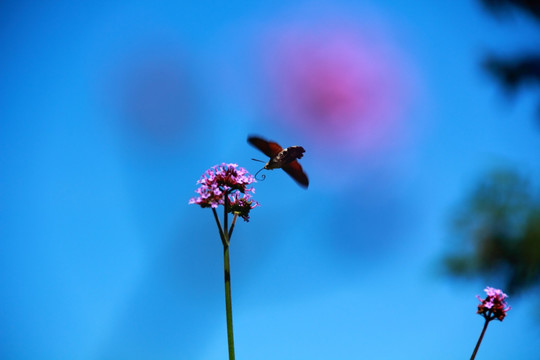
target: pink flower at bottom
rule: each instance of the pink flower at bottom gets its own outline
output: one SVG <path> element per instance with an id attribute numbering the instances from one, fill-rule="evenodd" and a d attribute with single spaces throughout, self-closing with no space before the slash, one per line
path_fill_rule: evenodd
<path id="1" fill-rule="evenodd" d="M 477 297 L 481 303 L 478 307 L 477 313 L 483 316 L 488 320 L 492 320 L 496 318 L 501 321 L 505 318 L 506 314 L 511 308 L 511 307 L 507 305 L 506 300 L 508 296 L 499 289 L 496 289 L 488 286 L 484 290 L 488 296 L 484 299 L 477 295 Z"/>

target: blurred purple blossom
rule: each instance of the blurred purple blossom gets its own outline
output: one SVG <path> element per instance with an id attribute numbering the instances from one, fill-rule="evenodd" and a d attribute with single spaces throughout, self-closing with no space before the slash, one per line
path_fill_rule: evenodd
<path id="1" fill-rule="evenodd" d="M 179 143 L 179 139 L 185 137 L 197 112 L 198 97 L 192 71 L 190 58 L 187 49 L 175 39 L 168 39 L 167 36 L 148 35 L 148 39 L 138 39 L 126 45 L 122 45 L 104 74 L 104 81 L 106 100 L 116 116 L 122 121 L 128 131 L 137 134 L 142 138 L 161 144 L 169 145 Z"/>

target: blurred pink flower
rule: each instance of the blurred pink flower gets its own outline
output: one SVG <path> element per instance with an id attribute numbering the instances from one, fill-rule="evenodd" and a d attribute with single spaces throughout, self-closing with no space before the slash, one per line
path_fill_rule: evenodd
<path id="1" fill-rule="evenodd" d="M 405 80 L 408 67 L 404 57 L 377 26 L 360 27 L 349 23 L 337 21 L 331 24 L 319 24 L 315 26 L 306 26 L 299 24 L 289 25 L 271 33 L 264 53 L 270 93 L 270 103 L 278 119 L 314 136 L 319 140 L 328 141 L 335 145 L 357 150 L 373 148 L 392 141 L 399 128 L 399 123 L 409 100 L 410 90 Z"/>

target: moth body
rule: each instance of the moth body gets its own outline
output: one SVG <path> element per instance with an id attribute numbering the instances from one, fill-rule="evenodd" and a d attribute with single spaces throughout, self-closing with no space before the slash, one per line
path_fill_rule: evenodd
<path id="1" fill-rule="evenodd" d="M 255 136 L 248 137 L 248 142 L 261 151 L 271 159 L 264 165 L 263 169 L 270 170 L 281 168 L 301 186 L 307 188 L 309 184 L 308 178 L 297 160 L 303 157 L 305 150 L 302 146 L 291 146 L 284 149 L 277 143 Z"/>
<path id="2" fill-rule="evenodd" d="M 305 151 L 303 147 L 299 146 L 291 146 L 280 151 L 277 155 L 273 157 L 265 164 L 264 168 L 268 170 L 272 170 L 274 169 L 281 168 L 286 165 L 298 159 L 302 158 Z"/>

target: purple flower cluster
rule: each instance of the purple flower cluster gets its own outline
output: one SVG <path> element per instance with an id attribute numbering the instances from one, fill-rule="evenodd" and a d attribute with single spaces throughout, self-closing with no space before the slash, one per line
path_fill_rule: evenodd
<path id="1" fill-rule="evenodd" d="M 239 215 L 244 221 L 249 222 L 249 214 L 250 210 L 260 205 L 260 204 L 252 200 L 249 194 L 243 194 L 241 196 L 237 193 L 229 196 L 230 212 Z"/>
<path id="2" fill-rule="evenodd" d="M 245 169 L 240 167 L 236 164 L 231 163 L 229 164 L 223 163 L 220 165 L 216 165 L 205 172 L 196 183 L 201 185 L 195 192 L 200 196 L 189 199 L 189 204 L 196 204 L 204 208 L 210 207 L 215 209 L 220 205 L 225 205 L 226 196 L 228 200 L 228 212 L 234 213 L 242 217 L 245 221 L 249 221 L 249 211 L 260 204 L 252 200 L 250 193 L 254 193 L 254 188 L 247 186 L 257 181 L 254 177 L 248 173 Z"/>
<path id="3" fill-rule="evenodd" d="M 484 299 L 477 295 L 477 297 L 481 303 L 478 305 L 478 309 L 477 313 L 483 315 L 486 320 L 490 321 L 496 318 L 501 321 L 505 318 L 507 311 L 511 309 L 511 307 L 507 305 L 506 300 L 508 296 L 499 289 L 496 289 L 489 286 L 484 290 L 488 296 Z"/>

